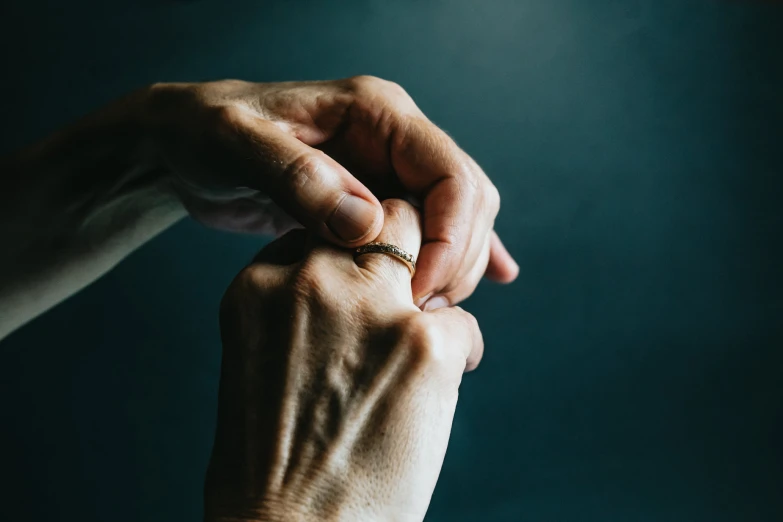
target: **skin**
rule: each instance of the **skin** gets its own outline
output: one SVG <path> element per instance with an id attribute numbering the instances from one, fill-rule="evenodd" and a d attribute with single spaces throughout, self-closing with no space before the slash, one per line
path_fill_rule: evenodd
<path id="1" fill-rule="evenodd" d="M 483 274 L 502 283 L 515 279 L 518 269 L 492 230 L 499 206 L 498 192 L 474 161 L 424 116 L 400 86 L 369 76 L 337 81 L 266 84 L 227 81 L 198 84 L 161 84 L 142 89 L 40 142 L 3 159 L 0 170 L 0 236 L 5 254 L 0 259 L 0 338 L 98 278 L 134 250 L 188 213 L 207 225 L 240 232 L 281 234 L 303 225 L 269 245 L 228 289 L 221 310 L 223 357 L 217 433 L 205 489 L 205 519 L 212 521 L 420 521 L 424 517 L 445 453 L 462 373 L 478 364 L 484 346 L 474 318 L 453 305 L 471 294 Z M 367 254 L 354 260 L 350 249 L 373 240 L 394 243 L 418 257 L 416 274 L 412 281 L 406 267 L 389 255 Z M 403 201 L 392 197 L 417 200 L 420 211 Z"/>
<path id="2" fill-rule="evenodd" d="M 482 337 L 474 317 L 457 307 L 424 312 L 415 306 L 407 267 L 390 255 L 368 254 L 354 259 L 351 253 L 296 230 L 268 246 L 233 282 L 222 299 L 221 316 L 223 351 L 217 431 L 205 489 L 205 519 L 214 522 L 263 521 L 420 522 L 424 517 L 444 459 L 463 372 L 477 367 L 483 351 Z M 415 255 L 419 252 L 421 231 L 418 211 L 402 200 L 384 201 L 385 224 L 378 239 L 398 245 Z"/>
<path id="3" fill-rule="evenodd" d="M 457 303 L 471 294 L 483 275 L 500 282 L 513 281 L 519 270 L 492 229 L 499 206 L 498 192 L 476 163 L 424 115 L 400 86 L 377 78 L 362 76 L 337 81 L 258 84 L 232 80 L 197 84 L 159 84 L 144 88 L 0 162 L 0 237 L 4 253 L 0 261 L 0 338 L 101 276 L 137 248 L 188 213 L 210 226 L 243 232 L 280 234 L 300 225 L 334 245 L 353 248 L 377 238 L 385 218 L 379 201 L 391 197 L 411 197 L 419 201 L 423 218 L 422 245 L 412 289 L 415 304 L 429 310 Z"/>

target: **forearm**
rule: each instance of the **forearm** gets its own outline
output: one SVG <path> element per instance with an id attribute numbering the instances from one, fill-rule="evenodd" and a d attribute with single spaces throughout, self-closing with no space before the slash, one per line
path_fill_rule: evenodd
<path id="1" fill-rule="evenodd" d="M 0 257 L 0 338 L 98 278 L 136 248 L 172 224 L 186 213 L 167 185 L 163 171 L 155 160 L 147 137 L 146 90 L 141 90 L 86 118 L 77 124 L 2 161 L 0 174 L 0 239 L 3 248 Z"/>

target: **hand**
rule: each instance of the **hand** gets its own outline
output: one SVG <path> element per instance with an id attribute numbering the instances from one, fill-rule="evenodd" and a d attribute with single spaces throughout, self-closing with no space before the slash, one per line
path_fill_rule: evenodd
<path id="1" fill-rule="evenodd" d="M 157 145 L 166 166 L 177 181 L 179 195 L 193 216 L 210 225 L 235 230 L 281 234 L 299 223 L 336 245 L 357 246 L 375 239 L 383 225 L 383 214 L 377 198 L 414 196 L 421 200 L 424 224 L 423 244 L 413 288 L 417 304 L 438 307 L 456 303 L 470 295 L 483 275 L 500 282 L 512 282 L 519 270 L 492 229 L 499 207 L 499 194 L 480 167 L 441 130 L 427 119 L 401 87 L 378 78 L 362 76 L 339 81 L 256 84 L 234 80 L 200 84 L 163 84 L 152 87 L 150 109 Z"/>
<path id="2" fill-rule="evenodd" d="M 206 521 L 420 521 L 424 518 L 445 454 L 463 371 L 475 368 L 484 350 L 476 319 L 456 306 L 423 313 L 413 303 L 407 266 L 384 254 L 367 254 L 354 259 L 350 251 L 305 239 L 306 233 L 298 229 L 270 244 L 231 284 L 220 307 L 223 350 L 217 431 L 205 489 Z M 385 223 L 378 240 L 394 244 L 416 256 L 421 237 L 418 213 L 404 201 L 384 201 Z"/>

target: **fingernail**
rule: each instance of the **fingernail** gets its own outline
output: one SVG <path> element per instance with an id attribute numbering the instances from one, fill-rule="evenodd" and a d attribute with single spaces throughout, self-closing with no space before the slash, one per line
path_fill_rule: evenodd
<path id="1" fill-rule="evenodd" d="M 429 300 L 424 306 L 424 311 L 430 311 L 449 306 L 449 302 L 447 298 L 442 296 L 438 296 Z"/>
<path id="2" fill-rule="evenodd" d="M 420 308 L 429 300 L 432 295 L 432 291 L 430 293 L 420 298 L 415 301 L 415 306 L 416 306 Z"/>
<path id="3" fill-rule="evenodd" d="M 328 221 L 327 225 L 333 233 L 345 241 L 352 242 L 362 238 L 372 229 L 378 214 L 376 206 L 369 202 L 361 198 L 347 194 Z"/>

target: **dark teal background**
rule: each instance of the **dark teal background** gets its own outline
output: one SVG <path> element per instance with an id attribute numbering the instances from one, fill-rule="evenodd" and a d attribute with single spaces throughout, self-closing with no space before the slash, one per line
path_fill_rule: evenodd
<path id="1" fill-rule="evenodd" d="M 258 81 L 335 78 L 363 72 L 401 82 L 426 112 L 478 160 L 499 187 L 504 203 L 496 226 L 522 267 L 519 280 L 510 288 L 483 284 L 465 306 L 479 318 L 488 345 L 481 369 L 465 379 L 448 454 L 428 522 L 750 522 L 783 519 L 783 8 L 717 0 L 368 1 L 364 2 L 138 1 L 79 1 L 27 3 L 3 7 L 3 149 L 9 150 L 38 138 L 96 106 L 148 82 L 233 77 Z M 209 231 L 189 221 L 181 223 L 139 250 L 106 277 L 0 343 L 0 520 L 171 521 L 200 519 L 202 479 L 213 434 L 220 349 L 216 312 L 224 287 L 264 241 Z"/>

